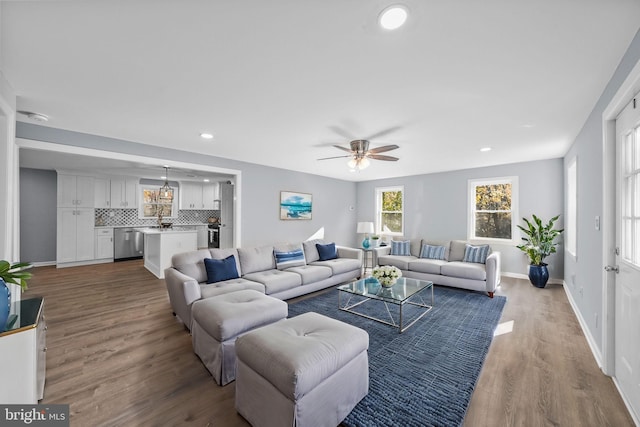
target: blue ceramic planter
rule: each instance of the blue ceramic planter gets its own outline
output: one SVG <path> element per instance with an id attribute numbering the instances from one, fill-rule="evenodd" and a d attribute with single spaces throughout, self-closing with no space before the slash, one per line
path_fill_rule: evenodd
<path id="1" fill-rule="evenodd" d="M 542 263 L 544 264 L 540 265 L 529 265 L 529 278 L 531 283 L 535 286 L 539 288 L 544 288 L 549 278 L 549 272 L 548 274 L 547 264 Z"/>
<path id="2" fill-rule="evenodd" d="M 9 288 L 6 284 L 3 279 L 0 279 L 0 332 L 5 330 L 10 310 L 11 300 L 11 293 Z"/>

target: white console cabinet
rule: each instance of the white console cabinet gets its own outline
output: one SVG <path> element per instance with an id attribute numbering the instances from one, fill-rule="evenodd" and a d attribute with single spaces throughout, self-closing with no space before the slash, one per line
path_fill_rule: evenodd
<path id="1" fill-rule="evenodd" d="M 37 404 L 43 397 L 46 366 L 46 326 L 43 309 L 44 305 L 44 299 L 39 297 L 18 301 L 12 304 L 12 316 L 17 315 L 15 322 L 6 330 L 0 333 L 0 376 L 3 387 L 0 387 L 0 404 Z"/>

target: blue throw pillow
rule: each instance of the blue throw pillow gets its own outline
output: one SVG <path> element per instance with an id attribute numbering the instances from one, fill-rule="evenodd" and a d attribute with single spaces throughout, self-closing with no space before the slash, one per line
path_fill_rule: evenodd
<path id="1" fill-rule="evenodd" d="M 337 257 L 337 253 L 335 243 L 331 243 L 327 244 L 315 244 L 318 251 L 320 261 L 324 261 L 338 258 Z"/>
<path id="2" fill-rule="evenodd" d="M 234 255 L 231 255 L 224 259 L 217 259 L 205 258 L 204 263 L 207 274 L 207 282 L 208 284 L 227 280 L 234 279 L 239 277 L 237 269 Z"/>
<path id="3" fill-rule="evenodd" d="M 282 251 L 274 250 L 274 254 L 276 262 L 276 267 L 281 270 L 287 268 L 307 265 L 302 247 L 294 250 L 288 251 Z"/>
<path id="4" fill-rule="evenodd" d="M 421 258 L 440 260 L 445 260 L 445 246 L 436 246 L 425 244 L 422 247 L 420 257 Z"/>
<path id="5" fill-rule="evenodd" d="M 411 255 L 410 250 L 410 242 L 409 240 L 403 241 L 398 241 L 392 240 L 391 243 L 391 255 L 405 256 L 409 256 Z"/>
<path id="6" fill-rule="evenodd" d="M 485 264 L 490 249 L 489 245 L 483 245 L 475 246 L 466 244 L 465 248 L 465 252 L 463 262 L 478 263 Z"/>

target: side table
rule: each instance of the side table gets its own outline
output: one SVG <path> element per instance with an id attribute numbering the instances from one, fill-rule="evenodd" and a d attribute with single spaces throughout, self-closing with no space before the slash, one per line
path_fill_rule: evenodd
<path id="1" fill-rule="evenodd" d="M 363 261 L 362 265 L 363 271 L 363 276 L 366 276 L 366 273 L 368 268 L 372 270 L 374 266 L 374 248 L 366 248 L 362 247 L 360 248 L 363 252 Z"/>

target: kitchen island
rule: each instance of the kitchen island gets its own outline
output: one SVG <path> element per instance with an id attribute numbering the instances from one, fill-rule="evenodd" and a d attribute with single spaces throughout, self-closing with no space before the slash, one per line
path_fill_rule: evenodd
<path id="1" fill-rule="evenodd" d="M 164 279 L 164 270 L 171 266 L 171 259 L 174 254 L 196 250 L 197 248 L 197 231 L 192 227 L 175 227 L 171 228 L 138 228 L 136 229 L 144 234 L 144 267 L 160 279 Z"/>

